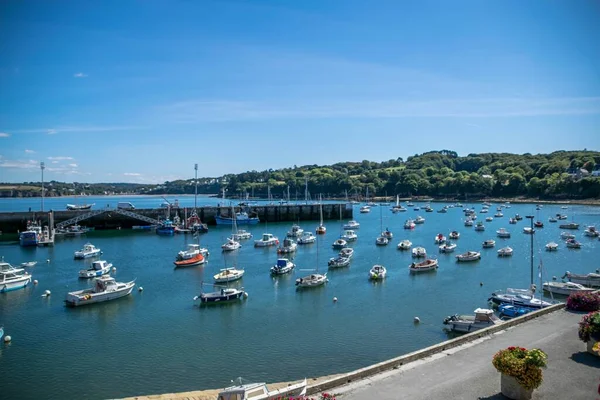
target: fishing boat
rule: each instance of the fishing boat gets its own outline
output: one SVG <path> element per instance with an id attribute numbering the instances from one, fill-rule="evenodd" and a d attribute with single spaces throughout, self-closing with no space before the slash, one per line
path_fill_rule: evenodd
<path id="1" fill-rule="evenodd" d="M 485 227 L 483 223 L 484 222 L 478 221 L 474 229 L 476 231 L 484 231 L 485 229 Z"/>
<path id="2" fill-rule="evenodd" d="M 129 295 L 135 285 L 135 280 L 126 283 L 116 282 L 115 278 L 106 275 L 94 279 L 94 286 L 91 288 L 67 293 L 65 302 L 67 306 L 79 306 L 102 302 L 113 300 Z"/>
<path id="3" fill-rule="evenodd" d="M 572 282 L 544 282 L 543 285 L 543 290 L 554 294 L 567 296 L 572 293 L 583 292 L 591 292 L 597 290 L 595 289 L 586 287 L 580 284 Z"/>
<path id="4" fill-rule="evenodd" d="M 423 272 L 435 270 L 438 268 L 438 260 L 434 258 L 429 258 L 421 262 L 416 263 L 414 262 L 409 265 L 409 270 L 412 272 Z"/>
<path id="5" fill-rule="evenodd" d="M 340 256 L 332 258 L 328 261 L 328 266 L 331 268 L 339 268 L 348 266 L 350 263 L 351 259 L 346 257 Z"/>
<path id="6" fill-rule="evenodd" d="M 490 239 L 491 240 L 485 240 L 482 245 L 484 249 L 485 248 L 491 248 L 495 247 L 495 241 Z"/>
<path id="7" fill-rule="evenodd" d="M 425 218 L 424 218 L 421 216 L 417 216 L 414 221 L 415 224 L 423 224 L 425 222 Z"/>
<path id="8" fill-rule="evenodd" d="M 217 225 L 232 225 L 234 222 L 238 225 L 254 225 L 259 223 L 260 221 L 259 217 L 253 214 L 253 216 L 244 211 L 239 211 L 241 212 L 234 213 L 232 218 L 231 216 L 227 217 L 220 214 L 216 215 L 215 218 Z"/>
<path id="9" fill-rule="evenodd" d="M 584 285 L 588 287 L 600 287 L 600 274 L 597 269 L 596 273 L 580 274 L 574 274 L 568 271 L 562 276 L 562 280 L 566 278 L 571 282 L 578 283 Z"/>
<path id="10" fill-rule="evenodd" d="M 512 256 L 513 254 L 513 249 L 510 247 L 505 247 L 500 249 L 499 249 L 497 253 L 499 257 L 505 257 Z"/>
<path id="11" fill-rule="evenodd" d="M 550 242 L 546 244 L 545 247 L 547 251 L 554 251 L 558 250 L 558 244 L 554 242 Z"/>
<path id="12" fill-rule="evenodd" d="M 335 240 L 331 247 L 334 249 L 341 249 L 345 247 L 346 247 L 347 243 L 346 240 L 340 238 L 336 240 Z"/>
<path id="13" fill-rule="evenodd" d="M 466 253 L 460 254 L 456 256 L 457 262 L 467 262 L 480 260 L 481 256 L 480 252 L 474 251 L 467 251 Z"/>
<path id="14" fill-rule="evenodd" d="M 283 241 L 282 245 L 277 249 L 277 253 L 280 254 L 289 254 L 295 252 L 297 249 L 297 245 L 292 239 L 286 238 Z"/>
<path id="15" fill-rule="evenodd" d="M 287 233 L 286 236 L 289 237 L 294 238 L 301 237 L 304 231 L 299 225 L 295 224 L 293 224 L 291 228 Z"/>
<path id="16" fill-rule="evenodd" d="M 97 260 L 99 261 L 94 261 L 89 269 L 81 270 L 79 272 L 79 278 L 93 278 L 108 274 L 112 268 L 113 264 L 108 262 L 104 260 Z"/>
<path id="17" fill-rule="evenodd" d="M 505 291 L 495 291 L 488 300 L 490 302 L 497 305 L 506 304 L 511 304 L 517 306 L 538 309 L 552 305 L 551 303 L 538 299 L 533 296 L 534 290 L 509 288 Z"/>
<path id="18" fill-rule="evenodd" d="M 101 255 L 102 253 L 101 249 L 97 248 L 92 244 L 90 243 L 86 243 L 81 250 L 75 251 L 74 254 L 74 258 L 77 259 L 82 259 L 89 258 Z"/>
<path id="19" fill-rule="evenodd" d="M 567 232 L 561 232 L 560 237 L 562 238 L 560 239 L 566 240 L 575 239 L 575 235 L 572 234 Z"/>
<path id="20" fill-rule="evenodd" d="M 292 271 L 296 266 L 293 262 L 286 258 L 279 258 L 274 266 L 271 267 L 270 272 L 273 275 L 281 275 L 286 274 Z"/>
<path id="21" fill-rule="evenodd" d="M 174 235 L 175 231 L 175 228 L 172 221 L 168 219 L 165 219 L 156 229 L 156 233 L 159 235 L 166 236 L 170 236 Z"/>
<path id="22" fill-rule="evenodd" d="M 80 211 L 89 210 L 96 204 L 85 204 L 81 205 L 67 204 L 66 207 L 67 210 L 72 211 Z"/>
<path id="23" fill-rule="evenodd" d="M 535 309 L 527 307 L 516 306 L 511 304 L 502 304 L 498 306 L 499 316 L 504 319 L 509 318 L 513 318 L 521 316 L 530 312 L 535 311 Z"/>
<path id="24" fill-rule="evenodd" d="M 238 383 L 233 386 L 225 388 L 217 395 L 217 400 L 270 400 L 294 398 L 303 398 L 306 393 L 307 380 L 305 378 L 302 382 L 283 387 L 281 389 L 269 391 L 265 383 L 248 383 L 244 384 L 242 378 L 238 378 Z"/>
<path id="25" fill-rule="evenodd" d="M 312 233 L 312 232 L 305 231 L 302 236 L 297 240 L 297 244 L 308 244 L 315 243 L 316 239 L 316 238 Z"/>
<path id="26" fill-rule="evenodd" d="M 386 237 L 382 236 L 380 236 L 376 238 L 376 245 L 380 246 L 384 246 L 388 244 L 389 242 L 389 241 Z"/>
<path id="27" fill-rule="evenodd" d="M 581 247 L 581 243 L 574 239 L 569 239 L 565 242 L 567 248 L 580 249 Z"/>
<path id="28" fill-rule="evenodd" d="M 571 222 L 570 223 L 560 224 L 559 227 L 561 229 L 566 229 L 575 230 L 579 229 L 579 224 Z"/>
<path id="29" fill-rule="evenodd" d="M 347 223 L 343 225 L 343 229 L 348 230 L 352 230 L 359 229 L 361 224 L 354 220 L 352 220 Z"/>
<path id="30" fill-rule="evenodd" d="M 203 292 L 199 295 L 194 297 L 193 300 L 195 301 L 199 300 L 201 304 L 208 304 L 223 303 L 243 299 L 247 297 L 247 295 L 243 288 L 236 288 L 222 287 L 215 285 L 211 285 L 214 287 L 220 288 L 219 290 L 211 292 Z"/>
<path id="31" fill-rule="evenodd" d="M 398 249 L 401 250 L 408 250 L 411 248 L 412 244 L 413 243 L 409 240 L 402 240 L 397 246 Z"/>
<path id="32" fill-rule="evenodd" d="M 356 241 L 358 237 L 356 233 L 352 230 L 345 230 L 341 236 L 340 237 L 340 238 L 345 240 L 348 242 Z"/>
<path id="33" fill-rule="evenodd" d="M 599 233 L 595 226 L 589 226 L 585 229 L 584 234 L 585 236 L 592 237 L 598 237 L 599 235 Z"/>
<path id="34" fill-rule="evenodd" d="M 42 229 L 40 225 L 34 221 L 28 221 L 27 226 L 27 230 L 20 233 L 19 236 L 19 241 L 20 245 L 25 247 L 28 246 L 36 246 L 40 243 L 42 233 Z"/>
<path id="35" fill-rule="evenodd" d="M 530 227 L 524 227 L 523 229 L 523 233 L 528 234 L 533 234 L 535 233 L 535 229 L 534 229 Z"/>
<path id="36" fill-rule="evenodd" d="M 446 239 L 446 237 L 441 233 L 440 233 L 435 236 L 435 244 L 441 244 L 445 243 Z"/>
<path id="37" fill-rule="evenodd" d="M 510 238 L 511 236 L 510 232 L 508 231 L 504 228 L 500 228 L 500 229 L 496 231 L 497 235 L 497 237 L 502 238 Z"/>
<path id="38" fill-rule="evenodd" d="M 32 276 L 22 268 L 15 268 L 8 263 L 4 262 L 0 262 L 0 293 L 20 289 L 25 287 L 32 281 Z"/>
<path id="39" fill-rule="evenodd" d="M 409 219 L 405 221 L 404 225 L 404 229 L 414 229 L 416 224 L 414 223 L 416 222 L 411 219 Z"/>
<path id="40" fill-rule="evenodd" d="M 195 258 L 197 259 L 197 255 L 200 254 L 204 258 L 208 257 L 210 254 L 207 248 L 200 248 L 199 242 L 198 244 L 188 244 L 187 249 L 183 251 L 179 251 L 176 257 L 176 265 L 190 265 L 188 264 L 177 264 L 177 262 L 182 261 L 186 261 Z M 196 265 L 198 264 L 193 264 Z"/>
<path id="41" fill-rule="evenodd" d="M 319 234 L 325 234 L 326 232 L 326 228 L 323 222 L 323 217 L 322 202 L 322 198 L 320 198 L 319 206 L 320 218 L 320 223 L 318 227 L 316 229 L 316 233 Z"/>
<path id="42" fill-rule="evenodd" d="M 202 222 L 198 215 L 196 210 L 194 209 L 191 214 L 191 215 L 186 221 L 186 225 L 192 232 L 193 233 L 204 233 L 208 232 L 208 226 L 206 223 L 202 223 Z M 236 240 L 240 240 L 237 237 Z"/>
<path id="43" fill-rule="evenodd" d="M 222 250 L 226 252 L 231 251 L 237 250 L 237 249 L 241 248 L 241 244 L 235 240 L 231 237 L 229 238 L 228 238 L 226 243 L 225 243 L 221 246 Z"/>
<path id="44" fill-rule="evenodd" d="M 369 274 L 369 279 L 374 280 L 384 280 L 387 274 L 387 271 L 385 267 L 381 265 L 375 265 L 370 269 Z"/>
<path id="45" fill-rule="evenodd" d="M 269 233 L 264 233 L 260 239 L 254 241 L 254 246 L 257 247 L 267 247 L 279 245 L 279 241 L 278 238 L 273 235 Z"/>
<path id="46" fill-rule="evenodd" d="M 412 257 L 415 258 L 422 258 L 427 256 L 426 249 L 423 247 L 416 247 L 412 249 Z"/>
<path id="47" fill-rule="evenodd" d="M 454 243 L 447 242 L 439 246 L 439 251 L 442 253 L 449 253 L 454 252 L 457 246 L 455 243 Z"/>
<path id="48" fill-rule="evenodd" d="M 237 280 L 242 278 L 245 272 L 244 270 L 238 269 L 232 267 L 228 268 L 220 269 L 219 273 L 213 276 L 215 283 L 221 283 L 233 281 Z"/>
<path id="49" fill-rule="evenodd" d="M 455 315 L 446 317 L 443 321 L 444 325 L 448 325 L 450 330 L 456 332 L 473 332 L 482 329 L 501 324 L 503 322 L 495 315 L 493 310 L 478 308 L 474 312 L 475 316 L 465 315 L 461 315 L 455 314 Z"/>
<path id="50" fill-rule="evenodd" d="M 460 238 L 460 233 L 457 231 L 453 231 L 449 234 L 449 238 L 453 240 L 456 240 Z"/>

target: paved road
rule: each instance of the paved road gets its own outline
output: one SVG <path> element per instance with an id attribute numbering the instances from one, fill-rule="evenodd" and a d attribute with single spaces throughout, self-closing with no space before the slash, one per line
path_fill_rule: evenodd
<path id="1" fill-rule="evenodd" d="M 578 339 L 576 327 L 582 315 L 562 310 L 557 311 L 475 342 L 405 366 L 399 369 L 332 390 L 341 400 L 408 399 L 414 400 L 453 399 L 506 399 L 500 393 L 500 376 L 491 363 L 492 357 L 498 350 L 511 346 L 520 346 L 528 348 L 540 348 L 548 354 L 548 368 L 544 370 L 544 383 L 534 392 L 533 399 L 599 400 L 598 387 L 600 380 L 600 357 L 596 357 L 586 352 L 585 344 Z"/>

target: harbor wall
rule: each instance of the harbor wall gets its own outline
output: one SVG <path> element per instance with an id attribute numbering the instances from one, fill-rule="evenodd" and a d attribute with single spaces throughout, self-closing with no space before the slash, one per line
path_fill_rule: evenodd
<path id="1" fill-rule="evenodd" d="M 266 205 L 254 206 L 242 209 L 257 215 L 261 222 L 294 222 L 320 219 L 320 206 L 316 204 L 299 204 L 285 205 Z M 97 229 L 113 229 L 122 228 L 127 229 L 139 225 L 149 225 L 149 223 L 115 212 L 114 208 L 106 208 L 105 212 L 79 222 L 80 225 Z M 48 225 L 49 212 L 6 212 L 0 213 L 0 233 L 15 233 L 25 230 L 28 222 L 32 220 L 41 221 L 42 225 Z M 158 220 L 162 220 L 169 216 L 172 220 L 176 215 L 183 220 L 186 215 L 190 216 L 192 208 L 179 208 L 177 209 L 138 209 L 131 211 L 136 214 Z M 353 206 L 348 203 L 337 203 L 333 204 L 323 204 L 323 220 L 339 220 L 341 211 L 342 219 L 353 219 Z M 232 211 L 231 207 L 207 207 L 197 207 L 198 214 L 201 220 L 209 225 L 216 225 L 215 216 L 219 214 L 226 217 L 230 216 Z M 54 211 L 54 223 L 56 224 L 96 210 L 84 211 Z M 239 212 L 241 207 L 235 207 L 235 212 Z"/>

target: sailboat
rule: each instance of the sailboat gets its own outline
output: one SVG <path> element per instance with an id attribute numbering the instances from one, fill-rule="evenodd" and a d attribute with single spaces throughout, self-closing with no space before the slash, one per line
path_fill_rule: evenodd
<path id="1" fill-rule="evenodd" d="M 316 233 L 319 234 L 325 234 L 326 232 L 326 228 L 323 223 L 323 218 L 322 201 L 322 197 L 320 196 L 319 206 L 320 210 L 320 223 L 316 230 Z"/>
<path id="2" fill-rule="evenodd" d="M 317 240 L 317 263 L 313 273 L 309 275 L 296 279 L 296 284 L 297 288 L 307 288 L 321 286 L 325 284 L 328 280 L 326 274 L 318 274 L 319 254 L 319 244 Z"/>
<path id="3" fill-rule="evenodd" d="M 190 217 L 186 219 L 186 227 L 192 231 L 192 233 L 204 233 L 208 232 L 208 227 L 206 223 L 202 223 L 198 215 L 197 210 L 197 186 L 198 182 L 197 177 L 198 164 L 195 164 L 195 187 L 194 208 Z"/>
<path id="4" fill-rule="evenodd" d="M 233 218 L 232 229 L 232 234 L 230 238 L 228 238 L 227 242 L 221 246 L 224 252 L 225 251 L 233 251 L 238 249 L 242 246 L 241 245 L 235 238 L 238 232 L 237 231 L 237 227 L 236 218 Z M 232 205 L 231 210 L 232 215 L 234 215 L 235 211 Z"/>
<path id="5" fill-rule="evenodd" d="M 376 239 L 376 245 L 380 246 L 384 246 L 388 244 L 389 242 L 389 238 L 393 237 L 392 236 L 392 234 L 386 227 L 386 231 L 383 231 L 382 220 L 382 210 L 380 207 L 380 222 L 381 232 L 380 236 Z"/>

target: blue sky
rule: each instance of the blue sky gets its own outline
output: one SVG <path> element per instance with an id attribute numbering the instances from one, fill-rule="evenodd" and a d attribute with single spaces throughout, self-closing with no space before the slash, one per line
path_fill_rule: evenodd
<path id="1" fill-rule="evenodd" d="M 45 180 L 103 182 L 160 182 L 193 176 L 193 164 L 199 163 L 199 176 L 218 176 L 228 173 L 310 164 L 327 164 L 340 161 L 385 160 L 437 149 L 452 149 L 463 155 L 474 152 L 546 153 L 554 150 L 600 148 L 600 3 L 596 1 L 387 1 L 321 0 L 241 1 L 27 1 L 1 1 L 0 7 L 0 182 L 39 181 L 39 161 L 46 162 Z"/>

